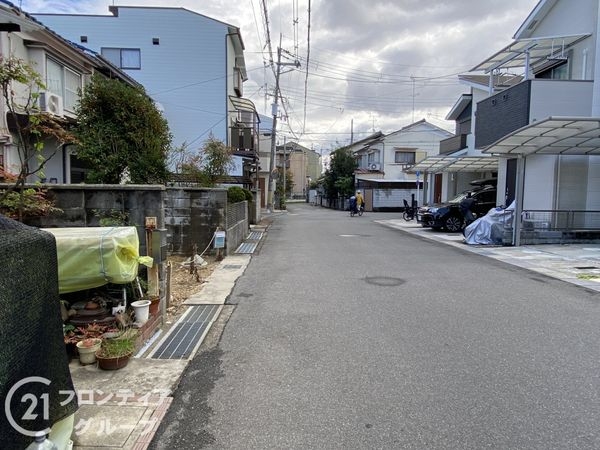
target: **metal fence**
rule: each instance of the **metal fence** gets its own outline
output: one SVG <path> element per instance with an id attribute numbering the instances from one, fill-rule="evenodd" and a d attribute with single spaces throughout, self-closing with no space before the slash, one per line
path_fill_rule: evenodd
<path id="1" fill-rule="evenodd" d="M 521 235 L 521 244 L 556 243 L 600 243 L 600 211 L 594 210 L 525 210 L 522 212 Z"/>

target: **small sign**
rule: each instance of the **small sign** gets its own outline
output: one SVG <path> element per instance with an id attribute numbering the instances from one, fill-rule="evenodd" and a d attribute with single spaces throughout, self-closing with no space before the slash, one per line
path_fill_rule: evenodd
<path id="1" fill-rule="evenodd" d="M 214 248 L 224 248 L 225 246 L 225 238 L 226 234 L 225 231 L 216 231 L 214 234 Z"/>
<path id="2" fill-rule="evenodd" d="M 420 175 L 420 171 L 416 171 L 416 175 L 417 179 L 418 179 Z"/>

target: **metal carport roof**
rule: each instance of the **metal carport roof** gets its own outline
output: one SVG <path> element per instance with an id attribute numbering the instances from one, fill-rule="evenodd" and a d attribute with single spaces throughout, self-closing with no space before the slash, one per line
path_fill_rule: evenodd
<path id="1" fill-rule="evenodd" d="M 521 155 L 525 156 L 533 154 L 568 155 L 600 155 L 600 118 L 588 117 L 549 117 L 521 128 L 491 144 L 481 151 L 486 154 L 505 155 Z"/>
<path id="2" fill-rule="evenodd" d="M 418 172 L 427 173 L 456 172 L 480 172 L 497 171 L 498 165 L 498 158 L 485 155 L 487 156 L 431 156 L 404 170 L 407 173 L 414 173 Z"/>

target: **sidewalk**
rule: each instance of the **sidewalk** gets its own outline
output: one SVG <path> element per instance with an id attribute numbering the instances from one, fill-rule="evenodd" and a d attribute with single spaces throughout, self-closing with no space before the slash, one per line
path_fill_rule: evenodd
<path id="1" fill-rule="evenodd" d="M 507 246 L 469 245 L 464 243 L 464 239 L 461 233 L 448 233 L 422 227 L 416 220 L 408 222 L 401 219 L 381 220 L 375 221 L 382 225 L 401 230 L 424 239 L 432 240 L 485 256 L 557 279 L 589 289 L 600 292 L 600 244 L 572 244 L 556 245 L 550 244 L 521 246 L 517 247 Z"/>
<path id="2" fill-rule="evenodd" d="M 133 358 L 125 368 L 115 371 L 104 371 L 93 366 L 80 366 L 78 360 L 70 363 L 73 380 L 80 399 L 80 408 L 75 417 L 75 426 L 72 437 L 75 449 L 86 450 L 109 448 L 128 450 L 142 450 L 148 447 L 172 400 L 172 396 L 187 365 L 200 346 L 201 340 L 186 359 L 156 359 L 144 357 Z M 438 232 L 420 226 L 416 221 L 408 222 L 401 219 L 388 220 L 375 220 L 376 223 L 418 236 L 492 258 L 580 286 L 600 292 L 600 245 L 548 245 L 513 247 L 464 245 L 462 234 Z M 238 279 L 244 272 L 252 256 L 235 254 L 225 258 L 207 280 L 201 291 L 186 301 L 188 308 L 215 305 L 222 307 Z M 175 329 L 175 323 L 168 332 L 142 353 L 147 355 Z M 589 278 L 598 275 L 597 281 Z M 185 319 L 185 312 L 179 320 Z"/>

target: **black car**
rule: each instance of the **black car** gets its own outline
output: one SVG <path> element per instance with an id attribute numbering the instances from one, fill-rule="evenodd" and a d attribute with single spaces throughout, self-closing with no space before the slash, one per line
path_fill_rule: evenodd
<path id="1" fill-rule="evenodd" d="M 472 208 L 472 211 L 476 217 L 480 217 L 488 213 L 488 211 L 496 206 L 496 195 L 497 191 L 495 185 L 482 185 L 463 192 L 446 203 L 422 207 L 417 211 L 417 219 L 423 227 L 430 227 L 437 230 L 444 229 L 451 232 L 459 232 L 464 226 L 464 218 L 459 208 L 460 202 L 470 193 L 475 202 Z"/>

